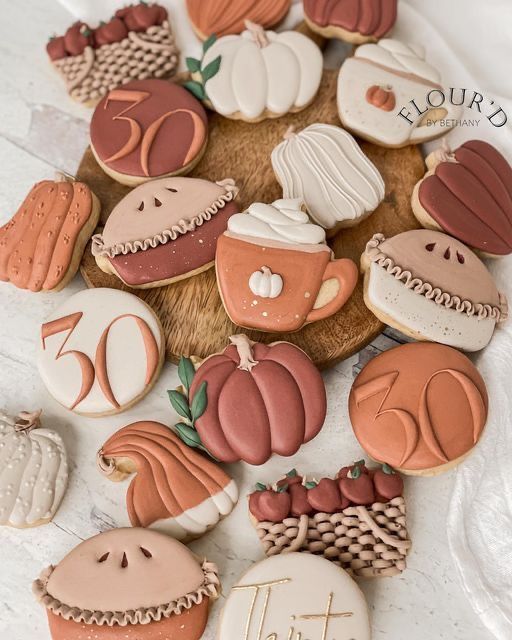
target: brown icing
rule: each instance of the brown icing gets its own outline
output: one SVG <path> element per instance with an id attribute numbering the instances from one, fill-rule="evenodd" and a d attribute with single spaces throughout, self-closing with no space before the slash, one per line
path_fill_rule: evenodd
<path id="1" fill-rule="evenodd" d="M 309 20 L 322 27 L 333 26 L 340 27 L 350 32 L 373 36 L 380 38 L 386 34 L 393 26 L 396 20 L 397 12 L 397 0 L 304 0 L 304 11 Z"/>
<path id="2" fill-rule="evenodd" d="M 90 130 L 91 142 L 99 159 L 115 171 L 126 175 L 156 177 L 179 171 L 198 155 L 207 140 L 207 118 L 203 106 L 183 87 L 162 80 L 150 79 L 131 82 L 107 94 L 96 107 L 92 118 Z"/>
<path id="3" fill-rule="evenodd" d="M 468 453 L 479 440 L 486 421 L 488 402 L 485 383 L 471 361 L 461 353 L 447 346 L 430 343 L 412 343 L 395 348 L 381 354 L 367 364 L 356 379 L 350 392 L 349 410 L 354 432 L 362 447 L 375 459 L 405 470 L 422 470 L 431 469 L 457 459 Z"/>
<path id="4" fill-rule="evenodd" d="M 92 212 L 92 194 L 85 183 L 43 181 L 34 186 L 12 219 L 0 229 L 0 279 L 11 282 L 20 288 L 28 289 L 32 291 L 50 290 L 57 287 L 67 273 L 74 255 L 76 243 L 82 229 L 89 219 Z"/>
<path id="5" fill-rule="evenodd" d="M 366 96 L 366 101 L 370 104 L 384 111 L 392 111 L 396 105 L 396 99 L 393 91 L 373 84 L 367 91 Z"/>
<path id="6" fill-rule="evenodd" d="M 475 140 L 465 143 L 455 151 L 454 158 L 440 163 L 436 166 L 433 174 L 426 177 L 420 184 L 418 194 L 421 205 L 443 230 L 471 246 L 486 252 L 497 255 L 509 255 L 512 251 L 512 168 L 503 156 L 491 145 L 483 141 Z"/>

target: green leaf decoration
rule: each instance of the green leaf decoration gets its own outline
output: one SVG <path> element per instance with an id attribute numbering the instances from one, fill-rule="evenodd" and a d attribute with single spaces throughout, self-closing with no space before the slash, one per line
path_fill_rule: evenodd
<path id="1" fill-rule="evenodd" d="M 382 471 L 386 474 L 391 475 L 395 474 L 395 472 L 394 470 L 391 466 L 386 463 L 385 462 L 382 466 Z"/>
<path id="2" fill-rule="evenodd" d="M 204 100 L 206 97 L 206 93 L 203 85 L 196 81 L 187 81 L 183 86 L 197 98 L 200 100 Z"/>
<path id="3" fill-rule="evenodd" d="M 188 400 L 183 394 L 176 390 L 169 390 L 168 394 L 171 404 L 177 413 L 182 417 L 192 421 L 192 416 L 188 404 Z"/>
<path id="4" fill-rule="evenodd" d="M 192 427 L 184 423 L 179 423 L 175 425 L 176 431 L 181 440 L 188 446 L 192 448 L 203 448 L 202 443 L 198 434 L 196 430 Z"/>
<path id="5" fill-rule="evenodd" d="M 259 482 L 255 484 L 257 492 L 258 491 L 265 491 L 267 490 L 267 486 L 264 484 Z"/>
<path id="6" fill-rule="evenodd" d="M 195 73 L 200 71 L 201 65 L 201 61 L 197 59 L 191 57 L 187 57 L 186 60 L 186 64 L 187 68 L 191 73 Z"/>
<path id="7" fill-rule="evenodd" d="M 220 68 L 221 60 L 221 56 L 218 57 L 204 67 L 201 72 L 203 83 L 205 83 L 217 74 Z"/>
<path id="8" fill-rule="evenodd" d="M 217 40 L 217 36 L 215 34 L 211 34 L 203 43 L 203 54 L 205 54 L 209 49 L 216 41 Z"/>
<path id="9" fill-rule="evenodd" d="M 361 468 L 359 464 L 356 464 L 351 471 L 351 475 L 352 479 L 358 479 L 361 475 Z"/>
<path id="10" fill-rule="evenodd" d="M 190 359 L 185 357 L 181 357 L 178 366 L 178 372 L 179 378 L 188 394 L 195 374 L 195 369 L 193 364 Z"/>
<path id="11" fill-rule="evenodd" d="M 286 477 L 291 478 L 297 477 L 298 475 L 297 471 L 295 468 L 291 470 L 286 474 Z"/>
<path id="12" fill-rule="evenodd" d="M 279 486 L 276 488 L 276 493 L 283 493 L 287 492 L 288 488 L 288 484 L 284 484 Z"/>
<path id="13" fill-rule="evenodd" d="M 362 459 L 361 460 L 354 462 L 354 466 L 363 466 L 365 465 L 365 461 L 366 460 Z"/>
<path id="14" fill-rule="evenodd" d="M 194 421 L 201 417 L 204 413 L 207 407 L 207 393 L 206 391 L 207 385 L 206 381 L 203 381 L 196 392 L 192 400 L 190 409 L 191 409 L 192 420 Z"/>
<path id="15" fill-rule="evenodd" d="M 312 481 L 305 483 L 305 487 L 308 489 L 312 489 L 316 487 L 317 485 L 317 483 Z"/>

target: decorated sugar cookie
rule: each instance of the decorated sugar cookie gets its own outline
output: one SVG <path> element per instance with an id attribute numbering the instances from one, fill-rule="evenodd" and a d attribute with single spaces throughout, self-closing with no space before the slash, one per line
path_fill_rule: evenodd
<path id="1" fill-rule="evenodd" d="M 294 455 L 302 445 L 316 437 L 323 425 L 326 412 L 326 395 L 322 377 L 307 355 L 295 345 L 285 342 L 277 342 L 266 345 L 252 342 L 244 333 L 230 337 L 230 344 L 221 353 L 213 354 L 199 364 L 196 372 L 190 359 L 181 359 L 180 376 L 184 389 L 169 392 L 171 402 L 178 415 L 184 420 L 175 426 L 177 432 L 186 444 L 204 450 L 220 462 L 234 462 L 242 460 L 253 465 L 262 465 L 274 454 L 288 457 Z"/>
<path id="2" fill-rule="evenodd" d="M 65 407 L 80 414 L 98 416 L 118 413 L 133 405 L 151 389 L 160 372 L 164 357 L 165 348 L 161 325 L 154 312 L 142 300 L 127 292 L 105 288 L 82 290 L 64 301 L 41 326 L 38 364 L 40 375 L 50 394 Z"/>
<path id="3" fill-rule="evenodd" d="M 284 140 L 274 148 L 271 155 L 272 165 L 277 178 L 283 188 L 283 198 L 301 198 L 304 202 L 308 212 L 314 221 L 328 230 L 328 234 L 333 234 L 342 227 L 348 227 L 357 224 L 375 210 L 385 196 L 385 185 L 380 173 L 362 151 L 352 136 L 339 127 L 326 124 L 312 124 L 296 134 L 292 127 L 285 133 Z"/>
<path id="4" fill-rule="evenodd" d="M 295 31 L 276 32 L 264 30 L 261 26 L 246 21 L 247 30 L 240 35 L 230 35 L 219 38 L 211 37 L 203 45 L 204 55 L 202 60 L 188 59 L 187 63 L 194 79 L 186 84 L 187 88 L 222 116 L 254 122 L 302 110 L 312 102 L 319 88 L 322 75 L 323 61 L 321 50 L 310 38 Z"/>
<path id="5" fill-rule="evenodd" d="M 310 223 L 307 214 L 301 210 L 302 199 L 282 199 L 271 204 L 253 203 L 246 213 L 233 215 L 228 222 L 228 230 L 218 239 L 216 257 L 217 282 L 225 310 L 233 322 L 239 326 L 274 332 L 296 331 L 306 324 L 326 318 L 340 310 L 354 290 L 358 277 L 357 266 L 350 259 L 334 259 L 332 251 L 325 242 L 325 232 L 320 226 Z"/>
<path id="6" fill-rule="evenodd" d="M 90 127 L 91 149 L 101 168 L 113 179 L 123 184 L 134 186 L 155 178 L 186 174 L 198 163 L 206 147 L 208 134 L 207 116 L 203 107 L 184 87 L 164 80 L 149 79 L 134 81 L 112 89 L 108 92 L 94 110 Z"/>
<path id="7" fill-rule="evenodd" d="M 234 586 L 228 595 L 221 616 L 217 634 L 218 640 L 280 640 L 305 638 L 313 640 L 370 640 L 371 632 L 367 606 L 363 593 L 346 572 L 323 558 L 308 554 L 290 553 L 273 557 L 252 565 Z"/>
<path id="8" fill-rule="evenodd" d="M 484 141 L 472 140 L 465 143 L 453 153 L 443 148 L 433 152 L 426 159 L 428 173 L 415 187 L 412 198 L 413 212 L 422 226 L 446 232 L 489 257 L 505 256 L 512 252 L 512 168 L 497 149 Z"/>
<path id="9" fill-rule="evenodd" d="M 189 17 L 195 32 L 204 41 L 211 33 L 219 37 L 232 34 L 238 34 L 245 30 L 245 20 L 250 20 L 267 28 L 277 25 L 286 15 L 290 8 L 291 0 L 187 0 L 186 4 Z"/>
<path id="10" fill-rule="evenodd" d="M 19 528 L 34 527 L 50 522 L 58 509 L 66 489 L 68 481 L 68 468 L 66 451 L 60 435 L 55 431 L 41 427 L 40 418 L 41 411 L 31 412 L 21 411 L 17 417 L 11 417 L 0 411 L 0 524 Z"/>
<path id="11" fill-rule="evenodd" d="M 438 342 L 469 351 L 476 351 L 485 347 L 491 339 L 496 325 L 507 318 L 507 302 L 505 296 L 499 292 L 490 273 L 478 257 L 459 241 L 440 232 L 422 229 L 404 232 L 386 240 L 382 234 L 376 234 L 368 243 L 360 263 L 365 273 L 364 291 L 365 303 L 378 318 L 413 338 Z"/>
<path id="12" fill-rule="evenodd" d="M 383 39 L 377 44 L 364 44 L 356 49 L 354 56 L 345 60 L 339 71 L 337 98 L 339 115 L 343 126 L 358 136 L 386 147 L 401 147 L 411 144 L 418 144 L 447 133 L 461 114 L 461 107 L 452 104 L 445 98 L 439 71 L 426 62 L 423 48 L 417 45 L 406 44 L 392 39 Z"/>
<path id="13" fill-rule="evenodd" d="M 220 583 L 216 565 L 206 560 L 200 561 L 187 547 L 170 537 L 155 531 L 141 528 L 121 528 L 107 531 L 86 540 L 74 548 L 55 566 L 47 567 L 33 584 L 34 595 L 46 610 L 52 640 L 88 640 L 92 638 L 103 640 L 147 639 L 200 640 L 206 627 L 210 603 L 220 595 Z"/>
<path id="14" fill-rule="evenodd" d="M 487 419 L 488 401 L 485 383 L 475 367 L 467 357 L 453 348 L 432 343 L 409 343 L 382 353 L 369 362 L 354 381 L 349 398 L 349 411 L 354 432 L 364 450 L 376 461 L 387 461 L 401 472 L 413 475 L 434 475 L 453 468 L 468 455 L 480 439 Z"/>
<path id="15" fill-rule="evenodd" d="M 387 577 L 400 574 L 406 567 L 406 556 L 411 545 L 407 531 L 402 477 L 388 465 L 369 470 L 363 459 L 347 467 L 343 467 L 335 478 L 326 477 L 319 479 L 303 477 L 294 469 L 272 486 L 260 483 L 249 497 L 249 512 L 267 557 L 294 552 L 314 553 L 338 564 L 353 576 L 370 577 Z"/>
<path id="16" fill-rule="evenodd" d="M 231 512 L 238 500 L 238 490 L 235 482 L 215 464 L 188 447 L 166 426 L 157 422 L 141 421 L 122 428 L 107 440 L 98 453 L 97 459 L 99 468 L 104 475 L 113 481 L 121 481 L 133 473 L 137 473 L 128 488 L 126 499 L 128 513 L 132 526 L 152 527 L 181 540 L 189 540 L 199 537 L 214 527 L 220 520 Z"/>
<path id="17" fill-rule="evenodd" d="M 45 180 L 34 185 L 12 219 L 0 228 L 0 280 L 8 281 L 20 288 L 35 291 L 57 291 L 65 287 L 77 272 L 84 249 L 98 222 L 100 211 L 100 202 L 86 184 L 62 177 L 55 181 Z"/>
<path id="18" fill-rule="evenodd" d="M 170 26 L 166 9 L 154 3 L 140 2 L 120 9 L 106 22 L 102 22 L 94 29 L 81 22 L 74 23 L 63 36 L 50 38 L 47 47 L 47 52 L 52 64 L 62 77 L 70 96 L 79 102 L 91 107 L 110 91 L 118 86 L 134 80 L 140 80 L 151 77 L 159 78 L 173 75 L 177 70 L 179 54 Z"/>
<path id="19" fill-rule="evenodd" d="M 238 190 L 233 180 L 227 179 L 216 183 L 201 179 L 176 177 L 149 181 L 132 190 L 114 207 L 101 233 L 93 236 L 92 251 L 100 268 L 107 273 L 113 273 L 129 286 L 146 288 L 164 285 L 197 274 L 214 264 L 217 238 L 226 230 L 229 217 L 239 211 L 235 200 Z"/>

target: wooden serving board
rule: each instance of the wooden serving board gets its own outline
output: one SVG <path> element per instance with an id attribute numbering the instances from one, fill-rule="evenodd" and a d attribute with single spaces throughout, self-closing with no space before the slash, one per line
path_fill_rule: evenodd
<path id="1" fill-rule="evenodd" d="M 168 358 L 176 362 L 182 354 L 203 357 L 225 348 L 229 335 L 243 331 L 256 341 L 267 342 L 286 340 L 294 343 L 306 351 L 320 368 L 331 366 L 362 349 L 382 331 L 383 325 L 366 307 L 363 300 L 362 278 L 348 303 L 336 314 L 325 320 L 308 325 L 296 333 L 274 334 L 243 330 L 232 323 L 224 311 L 218 291 L 213 268 L 196 276 L 164 287 L 142 290 L 130 289 L 114 276 L 101 272 L 88 247 L 80 268 L 88 287 L 108 287 L 130 290 L 148 303 L 159 316 L 164 328 Z M 291 124 L 300 130 L 312 123 L 320 122 L 339 125 L 336 103 L 337 71 L 325 71 L 320 91 L 313 104 L 301 112 L 256 124 L 230 120 L 211 112 L 209 118 L 210 135 L 207 150 L 202 160 L 190 175 L 214 181 L 232 177 L 240 188 L 239 203 L 242 211 L 255 201 L 271 202 L 283 196 L 271 167 L 270 154 Z M 385 149 L 363 141 L 362 148 L 382 174 L 386 185 L 386 197 L 378 209 L 358 226 L 340 232 L 329 242 L 337 257 L 349 257 L 358 263 L 367 241 L 376 231 L 390 236 L 418 226 L 411 210 L 410 199 L 414 185 L 424 175 L 424 164 L 419 150 L 412 146 L 397 150 Z M 103 225 L 114 206 L 130 190 L 107 176 L 100 168 L 88 148 L 81 162 L 77 177 L 87 183 L 100 198 L 102 205 L 101 221 Z"/>

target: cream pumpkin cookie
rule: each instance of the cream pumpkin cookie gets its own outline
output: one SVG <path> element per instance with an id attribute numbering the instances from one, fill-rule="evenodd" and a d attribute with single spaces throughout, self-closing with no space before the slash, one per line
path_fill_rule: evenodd
<path id="1" fill-rule="evenodd" d="M 507 316 L 507 302 L 505 296 L 499 292 L 491 274 L 477 256 L 458 240 L 440 232 L 422 229 L 404 232 L 386 240 L 382 234 L 377 234 L 368 242 L 361 260 L 362 269 L 365 273 L 364 286 L 364 297 L 366 305 L 383 322 L 416 339 L 434 341 L 469 351 L 476 351 L 485 347 L 491 339 L 496 325 L 504 321 Z"/>
<path id="2" fill-rule="evenodd" d="M 114 207 L 101 233 L 94 235 L 92 239 L 92 252 L 99 267 L 107 273 L 113 273 L 129 286 L 135 288 L 147 288 L 165 285 L 200 273 L 214 264 L 217 239 L 226 230 L 229 217 L 239 211 L 235 199 L 239 191 L 233 180 L 228 179 L 214 183 L 203 179 L 175 177 L 149 181 L 132 190 Z"/>

